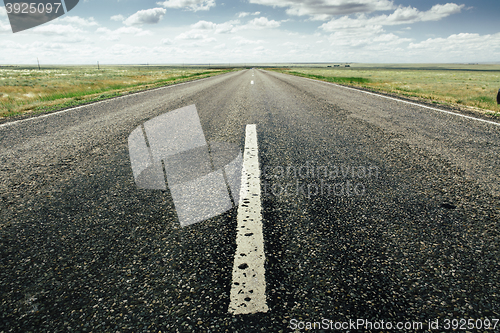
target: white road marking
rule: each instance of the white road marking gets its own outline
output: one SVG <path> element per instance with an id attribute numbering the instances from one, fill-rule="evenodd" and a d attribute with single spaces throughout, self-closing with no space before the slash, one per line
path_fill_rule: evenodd
<path id="1" fill-rule="evenodd" d="M 253 79 L 251 82 L 252 86 L 254 83 Z"/>
<path id="2" fill-rule="evenodd" d="M 246 126 L 246 134 L 241 183 L 240 197 L 237 218 L 237 236 L 236 240 L 237 248 L 235 253 L 232 277 L 229 312 L 235 314 L 248 314 L 268 311 L 265 290 L 266 286 L 264 265 L 265 261 L 264 244 L 262 223 L 260 173 L 258 157 L 258 150 L 256 124 Z"/>
<path id="3" fill-rule="evenodd" d="M 457 116 L 486 123 L 498 126 L 500 126 L 499 122 L 490 121 L 482 119 L 464 115 L 457 113 L 436 108 L 430 107 L 425 105 L 407 101 L 400 99 L 383 95 L 362 90 L 344 86 L 329 82 L 311 79 L 302 77 L 303 79 L 312 80 L 312 81 L 324 83 L 336 86 L 342 88 L 359 92 L 375 96 L 400 102 L 420 107 L 424 108 Z"/>

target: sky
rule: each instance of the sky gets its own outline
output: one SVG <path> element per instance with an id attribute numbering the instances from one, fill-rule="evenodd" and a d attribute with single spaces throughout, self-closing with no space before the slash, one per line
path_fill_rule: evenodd
<path id="1" fill-rule="evenodd" d="M 457 2 L 430 0 L 234 0 L 80 0 L 79 4 L 65 15 L 37 27 L 17 33 L 12 32 L 5 7 L 0 5 L 0 64 L 36 64 L 37 57 L 42 64 L 123 64 L 195 64 L 321 62 L 334 63 L 358 62 L 367 63 L 477 63 L 500 62 L 500 0 L 464 0 Z"/>

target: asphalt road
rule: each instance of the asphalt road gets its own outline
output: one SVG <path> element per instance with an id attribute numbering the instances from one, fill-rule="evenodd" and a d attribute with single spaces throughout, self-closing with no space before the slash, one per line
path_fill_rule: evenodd
<path id="1" fill-rule="evenodd" d="M 360 325 L 356 331 L 390 331 L 380 323 L 421 322 L 426 330 L 429 320 L 439 320 L 439 331 L 446 331 L 446 319 L 480 319 L 473 325 L 500 318 L 500 126 L 444 113 L 311 80 L 258 70 L 245 70 L 181 85 L 150 91 L 0 127 L 0 332 L 286 332 L 305 327 L 308 322 L 346 323 L 362 319 L 372 322 L 372 329 Z M 157 115 L 195 104 L 207 140 L 232 143 L 244 149 L 246 124 L 256 124 L 260 163 L 266 286 L 268 312 L 235 316 L 228 312 L 235 247 L 237 208 L 208 220 L 181 228 L 169 191 L 137 189 L 132 172 L 127 137 L 136 127 Z"/>

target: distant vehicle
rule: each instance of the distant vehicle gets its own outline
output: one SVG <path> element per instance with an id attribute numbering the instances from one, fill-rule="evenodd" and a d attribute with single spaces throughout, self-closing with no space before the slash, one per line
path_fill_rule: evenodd
<path id="1" fill-rule="evenodd" d="M 346 68 L 351 66 L 349 65 L 345 65 Z"/>
<path id="2" fill-rule="evenodd" d="M 334 65 L 334 67 L 340 67 L 340 65 Z"/>

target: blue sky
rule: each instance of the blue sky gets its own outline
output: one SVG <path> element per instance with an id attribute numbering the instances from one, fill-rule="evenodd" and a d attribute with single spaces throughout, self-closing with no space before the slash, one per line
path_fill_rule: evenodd
<path id="1" fill-rule="evenodd" d="M 116 64 L 228 63 L 332 62 L 400 63 L 500 62 L 500 0 L 467 0 L 456 2 L 433 0 L 412 1 L 408 0 L 241 0 L 234 1 L 205 0 L 80 0 L 79 4 L 66 15 L 38 27 L 12 34 L 5 8 L 0 6 L 0 64 L 34 64 L 37 56 L 43 64 L 89 64 L 93 63 Z"/>

